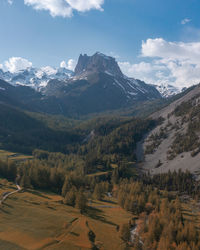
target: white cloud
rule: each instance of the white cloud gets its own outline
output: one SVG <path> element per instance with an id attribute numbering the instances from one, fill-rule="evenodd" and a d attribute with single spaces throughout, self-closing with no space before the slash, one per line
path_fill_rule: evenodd
<path id="1" fill-rule="evenodd" d="M 3 69 L 6 71 L 10 71 L 12 73 L 18 72 L 18 71 L 29 68 L 30 67 L 32 67 L 32 63 L 30 62 L 26 59 L 19 57 L 12 57 L 7 60 L 9 61 L 5 61 L 4 66 L 3 64 Z"/>
<path id="2" fill-rule="evenodd" d="M 7 0 L 8 4 L 12 5 L 13 4 L 13 0 Z"/>
<path id="3" fill-rule="evenodd" d="M 144 74 L 152 73 L 152 71 L 155 71 L 163 69 L 164 67 L 160 65 L 154 65 L 151 63 L 141 62 L 137 64 L 131 64 L 128 62 L 120 62 L 119 64 L 122 69 L 124 69 L 125 72 L 126 70 L 128 74 L 132 74 L 133 73 L 137 74 L 146 73 Z"/>
<path id="4" fill-rule="evenodd" d="M 51 16 L 55 17 L 56 16 L 66 17 L 70 17 L 73 15 L 73 11 L 75 10 L 81 12 L 85 12 L 94 9 L 102 11 L 102 6 L 104 2 L 104 0 L 24 0 L 24 3 L 29 6 L 32 6 L 34 9 L 39 10 L 45 10 L 50 12 Z"/>
<path id="5" fill-rule="evenodd" d="M 61 68 L 65 68 L 69 70 L 73 70 L 72 71 L 74 70 L 76 65 L 76 61 L 72 59 L 69 59 L 67 63 L 64 61 L 61 62 L 60 65 Z"/>
<path id="6" fill-rule="evenodd" d="M 165 60 L 174 60 L 187 61 L 191 63 L 199 63 L 200 59 L 200 42 L 187 43 L 179 42 L 168 42 L 161 38 L 156 38 L 158 39 L 147 39 L 146 43 L 143 40 L 142 45 L 142 56 L 145 57 L 154 57 L 161 58 Z"/>
<path id="7" fill-rule="evenodd" d="M 48 75 L 52 75 L 57 73 L 57 70 L 54 68 L 50 66 L 44 66 L 46 67 L 42 67 L 41 70 L 43 72 L 47 74 Z"/>
<path id="8" fill-rule="evenodd" d="M 67 68 L 67 65 L 65 61 L 63 61 L 60 63 L 60 67 L 63 68 Z"/>
<path id="9" fill-rule="evenodd" d="M 88 11 L 92 9 L 103 10 L 101 6 L 102 4 L 103 6 L 104 0 L 65 0 L 71 7 L 72 9 L 82 12 Z"/>
<path id="10" fill-rule="evenodd" d="M 109 53 L 110 56 L 116 58 L 114 59 L 119 59 L 120 57 L 118 54 L 112 51 Z"/>
<path id="11" fill-rule="evenodd" d="M 143 62 L 141 62 L 137 64 L 132 64 L 128 62 L 119 62 L 120 67 L 125 75 L 129 75 L 127 76 L 132 77 L 145 81 L 146 83 L 153 84 L 158 84 L 158 85 L 162 83 L 165 84 L 169 84 L 171 83 L 168 78 L 168 70 L 165 65 L 159 64 L 158 64 L 154 61 L 155 62 L 152 61 L 151 63 Z"/>
<path id="12" fill-rule="evenodd" d="M 191 19 L 186 18 L 182 20 L 181 23 L 183 25 L 187 24 L 187 23 L 191 22 Z"/>
<path id="13" fill-rule="evenodd" d="M 194 84 L 198 84 L 200 81 L 200 42 L 187 43 L 181 42 L 169 42 L 160 37 L 155 39 L 148 39 L 142 42 L 141 57 L 145 57 L 152 62 L 141 62 L 137 64 L 131 64 L 127 62 L 123 62 L 119 63 L 122 69 L 122 71 L 132 77 L 138 78 L 147 82 L 147 83 L 158 84 L 163 83 L 175 85 L 177 88 L 188 87 Z"/>

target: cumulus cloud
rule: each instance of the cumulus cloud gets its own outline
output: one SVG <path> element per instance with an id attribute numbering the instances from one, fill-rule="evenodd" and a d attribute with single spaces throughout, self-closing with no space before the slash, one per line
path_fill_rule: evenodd
<path id="1" fill-rule="evenodd" d="M 60 67 L 63 68 L 67 68 L 67 63 L 64 61 L 63 60 L 60 64 Z"/>
<path id="2" fill-rule="evenodd" d="M 182 20 L 181 23 L 183 25 L 187 24 L 187 23 L 191 22 L 191 19 L 186 18 Z"/>
<path id="3" fill-rule="evenodd" d="M 13 4 L 13 0 L 7 0 L 8 4 L 12 5 Z"/>
<path id="4" fill-rule="evenodd" d="M 109 53 L 110 56 L 116 58 L 114 59 L 119 59 L 120 57 L 118 54 L 112 51 Z"/>
<path id="5" fill-rule="evenodd" d="M 164 67 L 160 65 L 154 65 L 151 63 L 141 62 L 137 64 L 131 64 L 128 62 L 120 62 L 119 64 L 122 69 L 128 73 L 126 74 L 135 74 L 133 73 L 137 74 L 146 73 L 144 74 L 152 73 L 152 71 L 155 71 L 164 69 Z"/>
<path id="6" fill-rule="evenodd" d="M 168 42 L 161 38 L 156 38 L 158 39 L 147 39 L 146 43 L 143 40 L 142 45 L 142 56 L 145 57 L 156 57 L 161 58 L 165 60 L 171 60 L 188 61 L 192 63 L 197 63 L 199 62 L 200 50 L 200 42 L 189 43 L 177 42 Z"/>
<path id="7" fill-rule="evenodd" d="M 137 64 L 131 64 L 127 62 L 120 63 L 122 70 L 130 76 L 136 77 L 149 83 L 156 84 L 162 84 L 160 83 L 170 84 L 174 85 L 179 88 L 188 87 L 192 85 L 200 82 L 200 42 L 185 43 L 183 42 L 169 42 L 160 37 L 155 39 L 148 39 L 142 42 L 141 57 L 150 60 L 150 62 L 141 62 Z"/>
<path id="8" fill-rule="evenodd" d="M 141 62 L 137 64 L 132 64 L 128 62 L 119 62 L 120 67 L 125 75 L 127 75 L 131 77 L 145 81 L 146 83 L 153 84 L 158 84 L 156 85 L 165 84 L 170 84 L 171 82 L 169 78 L 169 74 L 168 70 L 165 65 L 159 64 L 158 65 L 155 61 L 150 63 L 145 62 Z"/>
<path id="9" fill-rule="evenodd" d="M 46 67 L 42 67 L 41 70 L 43 72 L 47 74 L 47 75 L 51 75 L 56 74 L 57 70 L 54 68 L 50 66 L 44 66 Z"/>
<path id="10" fill-rule="evenodd" d="M 72 59 L 69 59 L 67 63 L 64 61 L 61 62 L 60 65 L 61 68 L 65 68 L 69 70 L 73 70 L 72 71 L 74 70 L 76 65 L 76 61 Z"/>
<path id="11" fill-rule="evenodd" d="M 45 10 L 50 12 L 51 16 L 55 17 L 57 16 L 66 17 L 70 17 L 73 15 L 73 11 L 75 10 L 81 12 L 85 12 L 94 9 L 102 11 L 102 6 L 104 2 L 104 0 L 41 0 L 24 0 L 25 5 L 31 6 L 36 10 Z"/>
<path id="12" fill-rule="evenodd" d="M 10 58 L 6 61 L 5 62 L 3 66 L 4 70 L 6 71 L 10 71 L 12 73 L 18 72 L 18 71 L 26 69 L 30 67 L 32 67 L 32 63 L 30 62 L 26 59 L 19 57 L 12 57 Z"/>

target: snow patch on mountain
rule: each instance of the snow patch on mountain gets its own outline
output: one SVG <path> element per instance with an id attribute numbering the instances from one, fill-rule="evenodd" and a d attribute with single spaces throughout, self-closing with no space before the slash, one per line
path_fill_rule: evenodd
<path id="1" fill-rule="evenodd" d="M 31 67 L 24 70 L 21 70 L 15 73 L 12 73 L 8 71 L 6 72 L 0 69 L 0 79 L 4 79 L 3 80 L 8 82 L 13 85 L 29 86 L 29 87 L 33 88 L 39 92 L 42 88 L 46 87 L 49 81 L 54 79 L 61 80 L 67 80 L 71 77 L 73 76 L 73 72 L 67 69 L 62 67 L 58 68 L 55 68 L 48 66 L 45 67 L 39 68 L 35 68 Z"/>
<path id="2" fill-rule="evenodd" d="M 157 85 L 155 86 L 157 90 L 161 93 L 162 97 L 163 97 L 167 98 L 177 94 L 181 92 L 182 90 L 172 85 L 166 84 L 160 84 L 162 85 Z"/>

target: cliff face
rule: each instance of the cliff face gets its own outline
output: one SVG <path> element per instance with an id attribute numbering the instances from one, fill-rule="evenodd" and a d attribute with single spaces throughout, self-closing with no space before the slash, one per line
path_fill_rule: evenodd
<path id="1" fill-rule="evenodd" d="M 75 75 L 79 75 L 87 73 L 92 73 L 96 72 L 100 73 L 101 72 L 108 73 L 112 75 L 119 76 L 123 76 L 123 75 L 115 59 L 113 58 L 97 52 L 92 56 L 87 56 L 86 54 L 82 55 L 80 55 L 77 66 L 76 65 L 75 71 Z"/>

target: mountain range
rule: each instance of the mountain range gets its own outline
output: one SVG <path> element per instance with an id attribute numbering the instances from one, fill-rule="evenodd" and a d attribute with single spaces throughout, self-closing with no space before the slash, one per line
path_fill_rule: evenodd
<path id="1" fill-rule="evenodd" d="M 40 92 L 42 88 L 46 86 L 51 79 L 56 79 L 63 80 L 67 79 L 73 75 L 73 72 L 65 68 L 61 67 L 56 69 L 51 67 L 47 66 L 48 67 L 36 68 L 31 67 L 24 70 L 21 70 L 15 73 L 8 72 L 10 71 L 4 72 L 1 68 L 0 71 L 0 78 L 8 82 L 13 85 L 17 85 L 26 86 L 30 87 Z"/>
<path id="2" fill-rule="evenodd" d="M 103 72 L 109 75 L 116 75 L 121 76 L 123 75 L 118 65 L 114 58 L 105 55 L 97 52 L 96 54 L 91 57 L 81 54 L 74 72 L 63 67 L 55 68 L 49 66 L 38 68 L 31 67 L 14 73 L 8 72 L 10 71 L 5 72 L 0 68 L 0 78 L 8 82 L 13 85 L 17 85 L 28 86 L 38 91 L 43 91 L 43 90 L 51 80 L 66 81 L 76 79 L 77 76 L 82 76 L 84 79 L 84 75 L 86 76 L 88 72 L 92 73 L 93 72 Z M 163 97 L 169 97 L 176 94 L 180 92 L 180 90 L 174 86 L 167 84 L 163 83 L 159 85 L 155 85 L 156 88 L 160 93 Z"/>
<path id="3" fill-rule="evenodd" d="M 68 70 L 64 68 L 55 69 L 48 67 L 39 69 L 29 68 L 14 74 L 7 72 L 0 71 L 0 78 L 4 79 L 0 83 L 0 100 L 9 104 L 9 100 L 19 106 L 23 106 L 32 111 L 37 111 L 54 114 L 59 114 L 71 116 L 87 115 L 88 114 L 126 108 L 142 102 L 160 99 L 163 98 L 155 86 L 149 85 L 142 81 L 127 77 L 122 72 L 114 58 L 97 52 L 92 56 L 80 55 L 77 65 L 74 72 Z"/>

